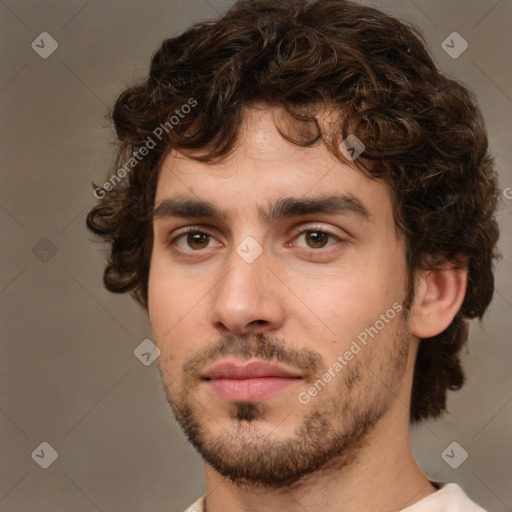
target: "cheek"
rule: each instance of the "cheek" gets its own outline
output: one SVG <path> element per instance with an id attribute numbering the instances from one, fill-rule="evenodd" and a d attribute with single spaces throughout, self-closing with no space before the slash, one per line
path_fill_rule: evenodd
<path id="1" fill-rule="evenodd" d="M 170 329 L 178 322 L 181 313 L 180 308 L 180 285 L 169 271 L 162 258 L 157 255 L 152 258 L 148 283 L 148 309 L 150 322 L 156 339 L 160 344 L 163 340 L 162 337 L 167 337 L 170 333 Z"/>
<path id="2" fill-rule="evenodd" d="M 151 268 L 148 285 L 148 307 L 149 317 L 156 344 L 159 348 L 166 364 L 181 365 L 184 360 L 195 354 L 201 349 L 200 342 L 208 337 L 203 326 L 206 313 L 205 308 L 207 303 L 204 299 L 205 292 L 200 282 L 196 282 L 184 273 L 172 268 L 162 259 L 154 258 Z"/>
<path id="3" fill-rule="evenodd" d="M 331 339 L 335 336 L 337 343 L 333 346 L 333 350 L 341 349 L 367 327 L 371 326 L 396 303 L 402 303 L 405 291 L 404 269 L 399 256 L 379 255 L 372 255 L 355 265 L 340 267 L 337 271 L 314 281 L 308 280 L 297 280 L 297 288 L 302 290 L 301 296 L 311 312 L 307 315 L 312 323 L 308 328 L 313 329 L 314 325 L 320 326 Z"/>

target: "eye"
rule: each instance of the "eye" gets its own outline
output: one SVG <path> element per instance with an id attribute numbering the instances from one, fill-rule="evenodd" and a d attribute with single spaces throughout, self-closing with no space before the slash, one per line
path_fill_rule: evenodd
<path id="1" fill-rule="evenodd" d="M 214 238 L 209 234 L 194 228 L 189 228 L 187 231 L 174 238 L 170 243 L 176 246 L 183 251 L 194 252 L 209 248 L 213 245 Z"/>
<path id="2" fill-rule="evenodd" d="M 295 239 L 295 241 L 304 240 L 305 245 L 301 244 L 296 245 L 303 247 L 310 249 L 321 249 L 329 246 L 341 240 L 339 237 L 327 231 L 315 228 L 301 231 Z"/>
<path id="3" fill-rule="evenodd" d="M 191 227 L 169 241 L 169 245 L 172 245 L 185 252 L 197 252 L 220 245 L 212 235 L 195 227 Z M 299 232 L 291 243 L 287 244 L 314 250 L 323 249 L 329 247 L 342 239 L 340 237 L 324 229 L 316 228 L 310 228 Z"/>

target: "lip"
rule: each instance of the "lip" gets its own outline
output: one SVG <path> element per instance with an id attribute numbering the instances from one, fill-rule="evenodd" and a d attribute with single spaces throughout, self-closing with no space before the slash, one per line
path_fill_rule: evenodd
<path id="1" fill-rule="evenodd" d="M 202 377 L 204 382 L 212 393 L 222 399 L 233 402 L 259 402 L 270 398 L 285 389 L 303 380 L 301 374 L 277 365 L 256 360 L 242 362 L 232 359 L 219 362 L 206 371 Z"/>
<path id="2" fill-rule="evenodd" d="M 263 378 L 275 377 L 278 378 L 299 378 L 303 377 L 300 373 L 294 372 L 278 365 L 258 360 L 242 361 L 234 359 L 224 360 L 212 366 L 202 377 L 205 379 L 240 379 Z"/>

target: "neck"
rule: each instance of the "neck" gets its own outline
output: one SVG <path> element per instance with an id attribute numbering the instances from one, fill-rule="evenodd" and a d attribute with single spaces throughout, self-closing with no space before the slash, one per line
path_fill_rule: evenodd
<path id="1" fill-rule="evenodd" d="M 290 487 L 275 490 L 260 487 L 238 486 L 229 482 L 209 465 L 205 465 L 206 498 L 207 512 L 221 512 L 228 510 L 240 512 L 318 512 L 328 510 L 339 512 L 361 512 L 371 510 L 378 510 L 382 512 L 396 512 L 411 505 L 433 493 L 435 489 L 417 465 L 411 450 L 409 432 L 409 410 L 399 396 L 391 409 L 384 415 L 359 449 L 352 462 L 340 469 L 335 467 L 335 461 L 329 468 L 308 476 Z"/>

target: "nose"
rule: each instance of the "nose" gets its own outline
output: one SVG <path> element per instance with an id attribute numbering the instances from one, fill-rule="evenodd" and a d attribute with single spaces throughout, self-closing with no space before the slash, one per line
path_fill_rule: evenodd
<path id="1" fill-rule="evenodd" d="M 214 328 L 222 334 L 232 333 L 240 336 L 273 331 L 281 327 L 284 321 L 285 311 L 284 304 L 281 295 L 283 291 L 279 289 L 280 282 L 268 267 L 268 262 L 263 253 L 255 262 L 248 263 L 234 251 L 228 262 L 229 270 L 216 286 L 212 295 L 211 322 Z"/>

